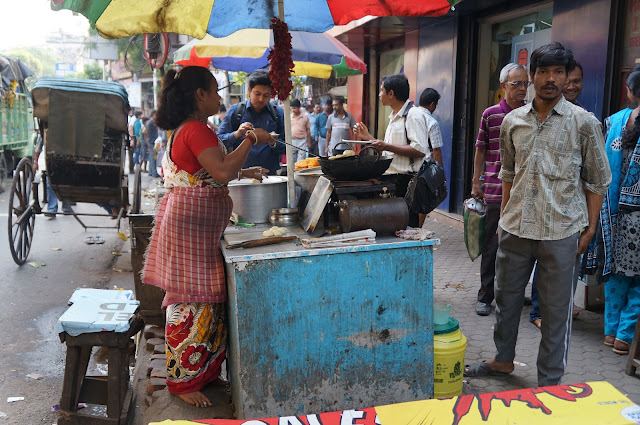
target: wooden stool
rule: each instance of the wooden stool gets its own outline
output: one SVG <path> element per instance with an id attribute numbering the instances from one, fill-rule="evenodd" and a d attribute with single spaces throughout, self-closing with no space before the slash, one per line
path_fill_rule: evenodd
<path id="1" fill-rule="evenodd" d="M 62 424 L 100 424 L 123 425 L 127 423 L 127 416 L 132 397 L 129 385 L 129 354 L 131 337 L 138 333 L 144 326 L 143 320 L 136 315 L 130 323 L 130 328 L 126 333 L 110 332 L 89 333 L 76 336 L 70 336 L 65 332 L 60 335 L 61 342 L 66 342 L 67 348 L 65 369 L 60 408 L 62 414 L 57 423 Z M 108 347 L 108 376 L 86 376 L 88 366 L 93 346 Z M 92 404 L 107 405 L 107 418 L 78 412 L 77 405 L 82 402 Z"/>
<path id="2" fill-rule="evenodd" d="M 636 326 L 633 340 L 629 350 L 629 355 L 626 368 L 625 373 L 629 375 L 634 376 L 637 368 L 640 368 L 640 318 L 639 316 Z"/>
<path id="3" fill-rule="evenodd" d="M 131 338 L 144 327 L 144 321 L 139 315 L 139 302 L 128 298 L 133 296 L 132 291 L 118 291 L 87 289 L 77 289 L 69 300 L 71 307 L 63 314 L 56 325 L 56 329 L 62 342 L 66 343 L 67 349 L 66 360 L 58 424 L 93 425 L 123 425 L 127 423 L 127 416 L 132 399 L 129 383 L 129 361 Z M 108 347 L 108 376 L 86 376 L 93 346 Z M 78 412 L 78 404 L 81 402 L 92 404 L 106 405 L 107 416 Z"/>

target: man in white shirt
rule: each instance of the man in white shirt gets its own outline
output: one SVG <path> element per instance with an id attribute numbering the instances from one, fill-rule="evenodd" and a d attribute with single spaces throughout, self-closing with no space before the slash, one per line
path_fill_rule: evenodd
<path id="1" fill-rule="evenodd" d="M 425 155 L 425 160 L 429 159 L 432 154 L 434 159 L 444 167 L 442 158 L 441 147 L 443 146 L 443 142 L 441 132 L 438 121 L 432 116 L 437 107 L 438 102 L 441 96 L 434 88 L 426 88 L 421 94 L 419 100 L 419 106 L 418 110 L 424 114 L 427 135 L 428 139 L 431 143 L 431 152 L 426 152 Z M 428 151 L 429 145 L 427 142 L 427 151 Z"/>
<path id="2" fill-rule="evenodd" d="M 429 158 L 431 154 L 428 147 L 429 127 L 430 122 L 427 118 L 434 119 L 421 108 L 414 108 L 412 102 L 408 99 L 410 90 L 408 80 L 404 74 L 385 75 L 381 81 L 379 97 L 383 105 L 391 107 L 390 122 L 386 130 L 384 140 L 375 139 L 369 132 L 367 127 L 361 122 L 356 124 L 354 128 L 354 134 L 364 140 L 371 140 L 373 146 L 394 158 L 388 170 L 396 175 L 393 181 L 396 186 L 396 196 L 404 197 L 409 181 L 420 168 L 424 159 Z M 433 148 L 438 148 L 438 154 L 435 158 L 442 162 L 439 149 L 443 145 L 438 126 L 437 139 L 435 130 L 433 134 L 434 140 L 431 141 Z M 410 214 L 409 225 L 413 227 L 420 227 L 420 217 L 416 214 Z M 437 98 L 433 103 L 437 104 Z"/>

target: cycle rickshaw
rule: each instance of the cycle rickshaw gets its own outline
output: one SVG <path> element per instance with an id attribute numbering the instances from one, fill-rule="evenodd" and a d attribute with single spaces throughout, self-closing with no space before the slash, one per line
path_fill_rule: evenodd
<path id="1" fill-rule="evenodd" d="M 40 182 L 34 180 L 34 169 L 30 158 L 23 158 L 16 168 L 9 198 L 8 230 L 11 254 L 17 265 L 26 263 L 32 242 L 36 215 L 42 213 L 42 205 L 47 203 L 47 183 L 59 199 L 68 202 L 96 203 L 102 206 L 115 207 L 119 210 L 116 226 L 86 226 L 80 216 L 110 216 L 110 214 L 93 214 L 69 212 L 84 228 L 119 228 L 121 218 L 128 213 L 137 213 L 140 208 L 141 193 L 139 168 L 136 169 L 133 200 L 129 203 L 128 174 L 124 172 L 125 145 L 128 141 L 128 94 L 124 87 L 117 83 L 91 80 L 40 78 L 31 92 L 34 106 L 34 117 L 38 119 L 39 135 L 45 141 L 41 155 L 45 155 L 46 168 Z"/>

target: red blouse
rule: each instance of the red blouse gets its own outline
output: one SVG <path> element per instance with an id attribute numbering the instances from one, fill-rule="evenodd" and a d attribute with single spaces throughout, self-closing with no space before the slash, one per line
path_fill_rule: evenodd
<path id="1" fill-rule="evenodd" d="M 197 121 L 193 121 L 184 125 L 174 140 L 170 151 L 171 159 L 179 169 L 184 170 L 190 174 L 195 174 L 203 168 L 196 157 L 206 148 L 214 146 L 219 146 L 219 140 L 214 131 L 205 124 Z"/>

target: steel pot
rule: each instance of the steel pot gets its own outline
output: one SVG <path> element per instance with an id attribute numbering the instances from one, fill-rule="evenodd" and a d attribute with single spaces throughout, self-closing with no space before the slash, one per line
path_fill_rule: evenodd
<path id="1" fill-rule="evenodd" d="M 284 208 L 282 209 L 276 209 L 271 211 L 269 218 L 270 223 L 279 226 L 291 226 L 299 224 L 298 209 L 296 208 Z"/>
<path id="2" fill-rule="evenodd" d="M 287 206 L 287 178 L 279 176 L 269 176 L 263 179 L 262 183 L 252 183 L 251 179 L 234 180 L 228 184 L 229 194 L 233 201 L 233 212 L 237 213 L 240 222 L 249 223 L 267 223 L 269 220 L 269 215 L 273 209 L 284 208 Z"/>

